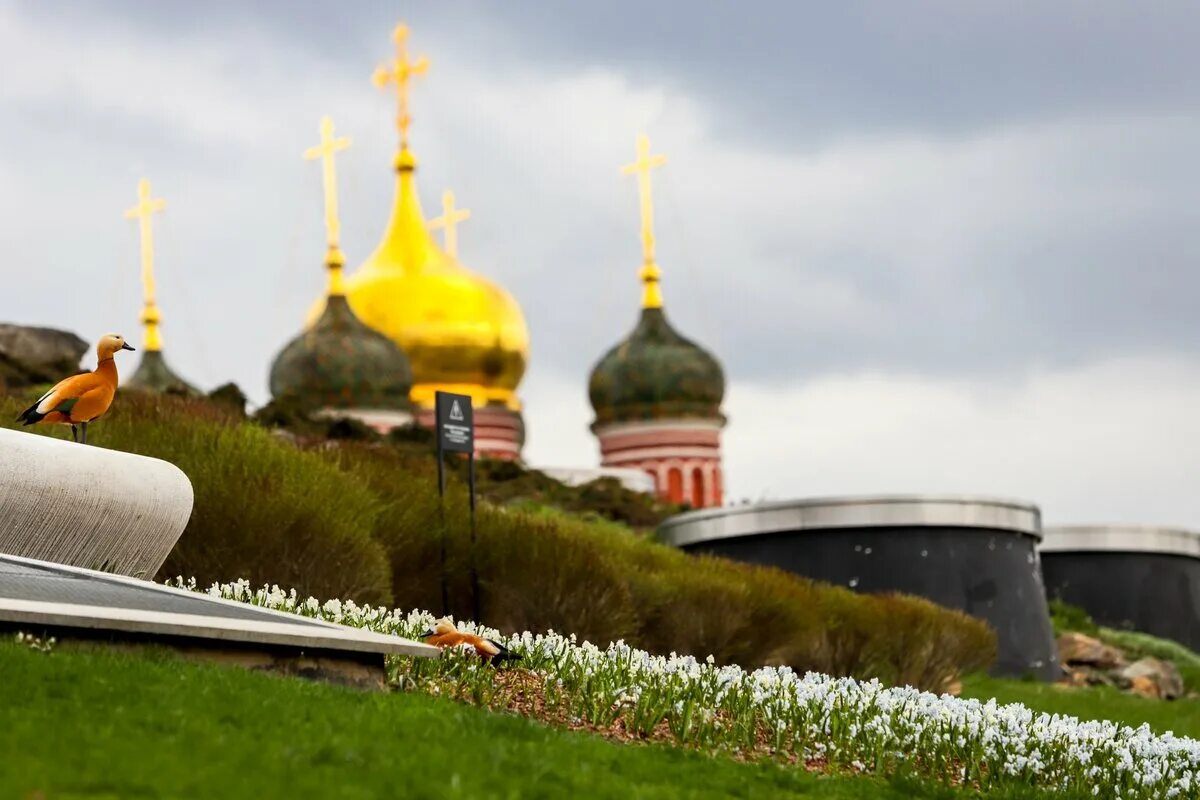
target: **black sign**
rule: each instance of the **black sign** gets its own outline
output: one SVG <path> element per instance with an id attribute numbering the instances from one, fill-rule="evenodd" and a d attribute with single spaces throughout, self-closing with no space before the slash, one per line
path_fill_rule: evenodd
<path id="1" fill-rule="evenodd" d="M 470 396 L 437 391 L 435 397 L 437 428 L 440 449 L 445 452 L 455 452 L 474 453 L 474 441 L 473 410 Z"/>

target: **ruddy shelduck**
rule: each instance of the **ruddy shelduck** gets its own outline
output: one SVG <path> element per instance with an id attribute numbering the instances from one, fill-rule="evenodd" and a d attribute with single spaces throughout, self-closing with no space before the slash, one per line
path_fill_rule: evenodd
<path id="1" fill-rule="evenodd" d="M 118 375 L 114 359 L 115 353 L 121 350 L 135 350 L 121 335 L 109 334 L 101 337 L 96 348 L 98 361 L 96 370 L 69 377 L 61 381 L 18 417 L 25 425 L 41 423 L 63 424 L 71 426 L 73 440 L 86 444 L 87 426 L 107 412 L 113 400 L 118 384 Z"/>
<path id="2" fill-rule="evenodd" d="M 477 655 L 488 661 L 497 662 L 507 660 L 515 660 L 519 657 L 494 640 L 459 631 L 450 619 L 443 618 L 436 621 L 433 628 L 423 632 L 422 637 L 426 643 L 443 649 L 458 647 L 471 647 Z"/>

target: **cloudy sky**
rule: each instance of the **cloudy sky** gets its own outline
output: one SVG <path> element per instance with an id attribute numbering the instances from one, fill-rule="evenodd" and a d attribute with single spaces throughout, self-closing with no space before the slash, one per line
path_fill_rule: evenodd
<path id="1" fill-rule="evenodd" d="M 402 17 L 433 66 L 413 92 L 413 142 L 427 217 L 449 187 L 474 216 L 459 232 L 462 261 L 507 286 L 524 306 L 534 345 L 522 393 L 527 405 L 529 461 L 542 465 L 595 465 L 585 381 L 593 361 L 634 324 L 639 293 L 636 186 L 618 173 L 643 130 L 670 163 L 656 174 L 659 252 L 668 311 L 681 330 L 719 354 L 729 377 L 725 450 L 730 496 L 749 499 L 870 492 L 956 492 L 1021 497 L 1039 502 L 1048 522 L 1150 522 L 1200 527 L 1200 323 L 1195 310 L 1200 283 L 1200 50 L 1200 12 L 1193 3 L 1059 2 L 749 3 L 701 2 L 509 3 L 107 2 L 0 2 L 0 320 L 69 328 L 90 339 L 112 328 L 135 334 L 140 303 L 135 225 L 121 218 L 144 175 L 169 206 L 155 221 L 166 352 L 177 370 L 206 389 L 231 379 L 263 402 L 269 363 L 323 287 L 320 172 L 300 158 L 326 113 L 355 144 L 340 160 L 344 249 L 352 265 L 374 249 L 390 208 L 394 105 L 368 81 L 374 65 L 390 54 L 390 29 Z"/>

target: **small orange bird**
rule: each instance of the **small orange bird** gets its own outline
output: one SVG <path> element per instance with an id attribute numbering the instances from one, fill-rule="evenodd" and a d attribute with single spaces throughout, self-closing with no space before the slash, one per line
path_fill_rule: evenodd
<path id="1" fill-rule="evenodd" d="M 114 356 L 120 350 L 135 350 L 121 335 L 109 334 L 102 337 L 97 344 L 98 365 L 94 371 L 69 377 L 61 381 L 16 419 L 27 425 L 42 423 L 57 423 L 71 426 L 73 440 L 86 444 L 87 426 L 108 411 L 117 389 L 118 377 Z M 75 425 L 80 425 L 82 429 L 81 437 Z"/>
<path id="2" fill-rule="evenodd" d="M 467 645 L 472 647 L 478 655 L 488 661 L 495 662 L 507 660 L 516 660 L 520 657 L 513 653 L 498 642 L 472 634 L 458 631 L 455 625 L 446 617 L 436 621 L 433 628 L 424 632 L 422 636 L 425 642 L 443 649 Z"/>

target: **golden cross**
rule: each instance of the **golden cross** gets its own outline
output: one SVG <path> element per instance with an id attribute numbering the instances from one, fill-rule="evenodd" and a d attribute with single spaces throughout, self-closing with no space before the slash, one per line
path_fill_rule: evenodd
<path id="1" fill-rule="evenodd" d="M 383 64 L 377 67 L 372 77 L 373 83 L 381 89 L 391 83 L 395 84 L 398 105 L 397 124 L 400 134 L 401 151 L 408 150 L 408 129 L 411 119 L 408 110 L 408 85 L 411 77 L 425 73 L 429 66 L 429 60 L 423 56 L 414 61 L 409 61 L 407 49 L 408 26 L 400 24 L 392 31 L 397 54 L 390 64 Z"/>
<path id="2" fill-rule="evenodd" d="M 443 215 L 432 220 L 429 224 L 430 229 L 444 229 L 444 244 L 446 252 L 452 257 L 457 257 L 457 224 L 470 218 L 470 211 L 466 209 L 455 209 L 455 197 L 453 191 L 445 191 L 442 198 Z"/>
<path id="3" fill-rule="evenodd" d="M 347 149 L 351 143 L 350 139 L 345 137 L 335 137 L 332 120 L 327 116 L 323 116 L 320 123 L 321 144 L 308 148 L 303 155 L 306 160 L 321 159 L 323 171 L 324 209 L 328 248 L 331 254 L 339 254 L 340 222 L 338 216 L 338 206 L 335 161 L 335 153 Z"/>
<path id="4" fill-rule="evenodd" d="M 124 212 L 125 218 L 139 220 L 142 275 L 144 294 L 144 307 L 141 320 L 146 326 L 145 350 L 156 351 L 162 349 L 158 331 L 159 314 L 155 301 L 155 287 L 153 263 L 154 252 L 151 219 L 152 215 L 165 210 L 165 201 L 160 198 L 152 198 L 149 180 L 142 178 L 138 185 L 138 204 Z"/>
<path id="5" fill-rule="evenodd" d="M 666 164 L 666 157 L 662 155 L 651 155 L 649 139 L 644 133 L 637 138 L 637 161 L 622 167 L 622 174 L 627 175 L 633 174 L 637 176 L 639 189 L 641 220 L 641 233 L 643 248 L 643 267 L 641 273 L 645 286 L 643 297 L 643 306 L 647 308 L 657 308 L 662 306 L 661 294 L 658 286 L 659 270 L 655 262 L 655 243 L 653 229 L 653 207 L 650 171 Z"/>

